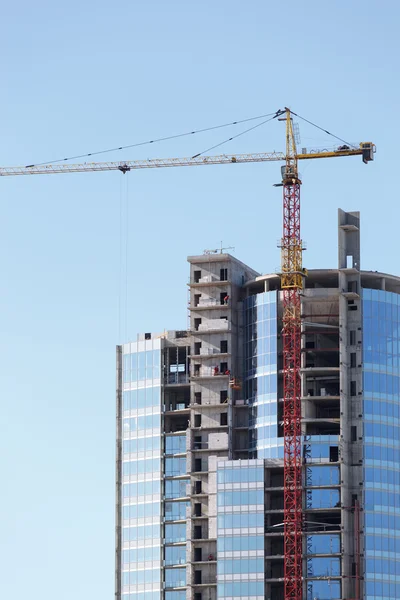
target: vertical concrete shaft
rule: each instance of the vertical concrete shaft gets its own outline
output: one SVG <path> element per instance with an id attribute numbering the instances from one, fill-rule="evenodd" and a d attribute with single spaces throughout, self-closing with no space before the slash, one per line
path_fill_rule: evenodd
<path id="1" fill-rule="evenodd" d="M 345 212 L 339 208 L 338 215 L 339 285 L 339 337 L 340 359 L 340 441 L 342 528 L 342 598 L 355 598 L 355 551 L 354 528 L 354 508 L 357 500 L 362 505 L 362 486 L 363 476 L 362 453 L 362 316 L 360 261 L 360 218 L 358 212 Z M 363 543 L 360 547 L 362 552 Z"/>
<path id="2" fill-rule="evenodd" d="M 116 496 L 115 519 L 115 600 L 121 600 L 121 589 L 122 581 L 121 564 L 122 542 L 122 527 L 121 514 L 122 492 L 122 347 L 117 345 L 116 352 Z"/>

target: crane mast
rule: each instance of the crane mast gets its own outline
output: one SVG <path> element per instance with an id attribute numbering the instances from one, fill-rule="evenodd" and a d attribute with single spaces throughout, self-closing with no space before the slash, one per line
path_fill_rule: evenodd
<path id="1" fill-rule="evenodd" d="M 281 242 L 281 284 L 283 295 L 282 339 L 283 343 L 283 406 L 284 452 L 284 600 L 302 600 L 302 467 L 301 444 L 301 382 L 300 378 L 301 358 L 301 300 L 300 296 L 303 284 L 302 251 L 302 242 L 300 232 L 300 184 L 296 147 L 290 110 L 286 108 L 286 163 L 283 169 L 283 236 Z"/>

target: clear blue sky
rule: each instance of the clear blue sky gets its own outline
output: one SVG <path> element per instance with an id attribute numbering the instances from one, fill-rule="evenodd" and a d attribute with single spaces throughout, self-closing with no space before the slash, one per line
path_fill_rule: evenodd
<path id="1" fill-rule="evenodd" d="M 114 355 L 122 333 L 186 327 L 186 256 L 223 243 L 236 247 L 236 256 L 263 273 L 280 265 L 276 242 L 281 232 L 281 190 L 271 186 L 279 180 L 279 165 L 270 164 L 136 172 L 128 175 L 129 189 L 119 173 L 86 174 L 0 179 L 0 324 L 1 462 L 0 597 L 15 600 L 108 600 L 113 597 L 114 539 Z M 376 163 L 364 166 L 359 158 L 316 162 L 302 166 L 303 237 L 308 244 L 306 267 L 336 267 L 336 208 L 362 211 L 362 268 L 398 273 L 398 243 L 400 212 L 396 182 L 398 174 L 398 37 L 399 5 L 394 0 L 378 3 L 373 0 L 285 2 L 209 0 L 195 3 L 181 0 L 113 3 L 101 1 L 21 2 L 3 4 L 0 43 L 2 90 L 0 97 L 1 130 L 0 165 L 28 164 L 140 141 L 271 112 L 286 105 L 349 141 L 374 141 L 378 149 Z M 241 130 L 235 128 L 106 156 L 114 159 L 193 155 Z M 283 125 L 275 121 L 225 146 L 221 151 L 241 152 L 284 149 Z M 120 231 L 120 207 L 124 213 L 129 202 L 128 262 L 128 311 L 119 318 L 119 305 L 125 303 L 125 230 Z M 324 145 L 327 137 L 300 122 L 302 146 Z"/>

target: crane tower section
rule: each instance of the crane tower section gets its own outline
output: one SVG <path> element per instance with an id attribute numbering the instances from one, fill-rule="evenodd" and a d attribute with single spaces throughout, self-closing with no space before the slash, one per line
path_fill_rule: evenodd
<path id="1" fill-rule="evenodd" d="M 284 600 L 302 600 L 302 468 L 301 445 L 301 391 L 300 387 L 301 347 L 301 301 L 300 296 L 303 283 L 302 253 L 303 247 L 300 232 L 300 181 L 298 173 L 296 147 L 290 110 L 286 108 L 286 163 L 282 170 L 283 196 L 283 235 L 281 243 L 281 285 L 283 293 L 283 386 L 284 464 Z"/>

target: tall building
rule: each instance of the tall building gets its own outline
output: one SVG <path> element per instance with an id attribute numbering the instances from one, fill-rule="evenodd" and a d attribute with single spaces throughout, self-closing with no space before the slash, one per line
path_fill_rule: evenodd
<path id="1" fill-rule="evenodd" d="M 278 275 L 260 275 L 229 254 L 208 254 L 190 257 L 190 329 L 137 336 L 137 340 L 117 348 L 116 600 L 283 600 L 284 573 L 283 510 L 284 504 L 282 398 L 282 294 Z M 304 508 L 303 562 L 304 600 L 392 600 L 400 596 L 400 278 L 385 273 L 360 271 L 360 215 L 339 210 L 339 269 L 311 270 L 302 293 L 302 428 Z"/>

